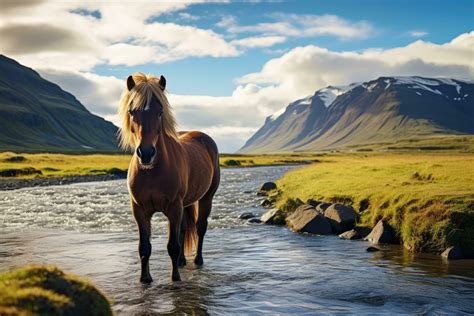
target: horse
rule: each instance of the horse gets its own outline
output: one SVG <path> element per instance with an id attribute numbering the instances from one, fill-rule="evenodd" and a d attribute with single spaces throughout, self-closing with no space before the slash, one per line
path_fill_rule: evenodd
<path id="1" fill-rule="evenodd" d="M 206 233 L 214 196 L 220 182 L 219 154 L 217 146 L 211 137 L 200 131 L 177 132 L 175 119 L 166 95 L 166 80 L 164 76 L 157 77 L 140 73 L 134 73 L 127 78 L 125 87 L 121 97 L 119 115 L 122 119 L 122 125 L 119 131 L 120 147 L 134 151 L 128 170 L 127 183 L 131 204 L 131 209 L 138 228 L 139 238 L 138 250 L 141 263 L 141 273 L 140 282 L 148 284 L 153 281 L 149 269 L 149 259 L 151 255 L 151 218 L 155 212 L 161 212 L 168 218 L 168 241 L 167 248 L 172 264 L 171 281 L 181 281 L 179 267 L 186 265 L 186 257 L 196 248 L 194 263 L 198 266 L 204 265 L 202 253 L 204 237 Z"/>

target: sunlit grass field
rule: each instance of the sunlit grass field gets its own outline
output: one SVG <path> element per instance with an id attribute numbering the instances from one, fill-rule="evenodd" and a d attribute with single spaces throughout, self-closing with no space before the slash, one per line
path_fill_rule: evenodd
<path id="1" fill-rule="evenodd" d="M 121 155 L 90 154 L 86 155 L 62 154 L 27 154 L 19 153 L 5 152 L 0 154 L 0 178 L 23 178 L 46 177 L 57 177 L 81 175 L 87 175 L 108 174 L 127 170 L 132 155 L 125 154 Z M 220 158 L 220 163 L 222 167 L 244 167 L 268 165 L 281 165 L 291 163 L 309 163 L 314 161 L 313 155 L 303 154 L 271 155 L 231 155 L 223 154 Z"/>
<path id="2" fill-rule="evenodd" d="M 402 241 L 407 248 L 419 251 L 439 252 L 449 245 L 460 241 L 474 245 L 474 154 L 468 153 L 372 153 L 334 154 L 321 157 L 319 163 L 294 170 L 288 173 L 277 183 L 283 194 L 278 202 L 281 208 L 287 208 L 299 199 L 305 202 L 309 199 L 349 204 L 362 214 L 358 225 L 372 227 L 381 219 L 386 219 L 398 232 Z"/>

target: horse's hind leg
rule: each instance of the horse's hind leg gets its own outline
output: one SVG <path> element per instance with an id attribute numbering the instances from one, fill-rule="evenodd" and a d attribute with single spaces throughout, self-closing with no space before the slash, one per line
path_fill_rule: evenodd
<path id="1" fill-rule="evenodd" d="M 195 265 L 203 265 L 203 260 L 202 253 L 204 237 L 206 233 L 208 224 L 208 217 L 210 214 L 212 207 L 212 202 L 214 193 L 204 196 L 199 202 L 198 218 L 196 223 L 197 229 L 198 241 L 196 255 L 194 261 Z"/>
<path id="2" fill-rule="evenodd" d="M 184 247 L 186 231 L 187 224 L 186 221 L 186 216 L 183 216 L 182 219 L 180 227 L 179 243 L 180 245 L 180 253 L 178 259 L 178 266 L 181 267 L 186 265 L 186 260 L 184 251 Z M 189 209 L 190 207 L 192 211 L 192 206 L 184 209 L 185 213 L 190 211 Z"/>

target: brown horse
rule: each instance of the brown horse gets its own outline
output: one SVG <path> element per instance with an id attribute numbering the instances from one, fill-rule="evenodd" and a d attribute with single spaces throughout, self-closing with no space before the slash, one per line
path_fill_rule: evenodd
<path id="1" fill-rule="evenodd" d="M 169 220 L 169 239 L 167 247 L 172 263 L 172 281 L 180 281 L 178 266 L 186 265 L 185 254 L 190 253 L 197 238 L 197 247 L 194 262 L 197 266 L 203 264 L 202 252 L 204 236 L 206 232 L 208 223 L 207 219 L 211 211 L 213 198 L 220 181 L 219 156 L 216 144 L 208 135 L 198 131 L 177 133 L 175 128 L 176 124 L 165 93 L 166 80 L 163 76 L 159 78 L 138 73 L 127 78 L 126 88 L 121 99 L 120 112 L 123 122 L 119 134 L 122 147 L 134 150 L 128 173 L 128 186 L 131 202 L 131 208 L 139 230 L 139 253 L 141 261 L 141 282 L 146 283 L 153 282 L 149 270 L 149 260 L 151 253 L 151 217 L 156 212 L 162 212 Z"/>

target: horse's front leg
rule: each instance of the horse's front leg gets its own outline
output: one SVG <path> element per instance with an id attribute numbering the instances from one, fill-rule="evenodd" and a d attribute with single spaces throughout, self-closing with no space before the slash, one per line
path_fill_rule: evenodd
<path id="1" fill-rule="evenodd" d="M 151 216 L 145 213 L 145 211 L 139 206 L 132 203 L 132 208 L 134 217 L 136 221 L 139 231 L 139 254 L 141 262 L 141 273 L 140 282 L 148 284 L 153 281 L 149 271 L 149 259 L 151 255 L 151 249 L 152 249 L 150 241 L 151 233 Z"/>
<path id="2" fill-rule="evenodd" d="M 180 230 L 181 222 L 183 214 L 183 207 L 182 203 L 176 203 L 168 210 L 167 214 L 164 214 L 168 217 L 169 225 L 169 238 L 167 246 L 168 252 L 172 262 L 172 270 L 171 277 L 172 281 L 181 281 L 180 274 L 178 268 L 178 260 L 181 252 L 180 235 Z"/>

